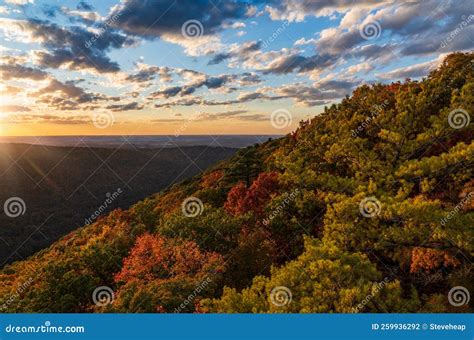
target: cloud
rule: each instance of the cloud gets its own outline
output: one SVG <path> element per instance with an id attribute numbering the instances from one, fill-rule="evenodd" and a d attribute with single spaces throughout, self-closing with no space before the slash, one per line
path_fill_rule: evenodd
<path id="1" fill-rule="evenodd" d="M 79 2 L 76 7 L 77 10 L 82 10 L 89 11 L 93 10 L 93 7 L 91 5 L 84 1 L 79 1 Z"/>
<path id="2" fill-rule="evenodd" d="M 235 88 L 225 86 L 233 84 L 240 86 L 245 86 L 258 84 L 261 80 L 257 74 L 248 72 L 241 74 L 224 74 L 216 76 L 212 76 L 186 69 L 178 70 L 178 74 L 191 76 L 191 81 L 185 85 L 168 87 L 162 90 L 156 91 L 150 94 L 150 99 L 166 99 L 177 96 L 181 97 L 190 95 L 200 88 L 205 87 L 212 90 L 223 89 L 227 92 L 232 92 Z"/>
<path id="3" fill-rule="evenodd" d="M 277 74 L 283 74 L 290 73 L 296 71 L 302 73 L 311 71 L 316 70 L 323 70 L 330 67 L 334 64 L 334 57 L 327 55 L 316 55 L 308 57 L 296 54 L 294 54 L 287 56 L 283 56 L 269 63 L 267 67 L 263 71 L 264 74 L 274 73 Z"/>
<path id="4" fill-rule="evenodd" d="M 441 60 L 437 59 L 434 60 L 409 66 L 408 67 L 398 68 L 391 71 L 390 72 L 380 73 L 376 75 L 379 79 L 388 80 L 402 79 L 409 78 L 417 78 L 421 77 L 426 76 L 440 64 Z"/>
<path id="5" fill-rule="evenodd" d="M 352 75 L 358 73 L 364 73 L 366 74 L 371 71 L 376 67 L 371 64 L 366 62 L 362 63 L 361 63 L 349 66 L 346 71 L 346 72 L 348 75 Z"/>
<path id="6" fill-rule="evenodd" d="M 228 111 L 213 113 L 200 113 L 196 116 L 189 118 L 193 121 L 212 121 L 224 119 L 228 119 L 244 121 L 268 121 L 269 117 L 265 115 L 261 114 L 246 114 L 249 112 L 246 110 L 231 110 L 233 111 Z M 149 122 L 155 123 L 183 123 L 190 120 L 184 119 L 173 119 L 164 118 L 160 119 L 154 119 Z"/>
<path id="7" fill-rule="evenodd" d="M 39 104 L 45 104 L 49 107 L 54 108 L 57 110 L 76 110 L 80 109 L 84 110 L 97 108 L 97 106 L 86 106 L 92 103 L 96 103 L 102 101 L 117 101 L 121 99 L 118 97 L 111 97 L 98 93 L 86 92 L 83 88 L 76 86 L 74 82 L 72 81 L 61 82 L 56 79 L 52 79 L 48 85 L 31 94 L 30 97 L 36 98 L 36 102 Z"/>
<path id="8" fill-rule="evenodd" d="M 346 13 L 339 26 L 325 29 L 320 32 L 320 36 L 315 45 L 318 51 L 343 56 L 351 56 L 353 49 L 362 48 L 359 46 L 367 41 L 361 32 L 370 25 L 378 26 L 376 34 L 373 42 L 384 37 L 390 37 L 397 43 L 389 43 L 393 48 L 386 55 L 391 54 L 392 58 L 401 55 L 419 55 L 470 49 L 474 47 L 474 39 L 469 38 L 474 35 L 474 16 L 469 20 L 473 6 L 465 2 L 451 1 L 423 1 L 405 2 L 400 1 L 394 2 L 380 3 L 376 8 L 356 7 Z M 451 40 L 449 45 L 446 40 Z M 420 13 L 427 13 L 421 16 Z"/>
<path id="9" fill-rule="evenodd" d="M 222 28 L 229 28 L 236 29 L 245 28 L 246 26 L 247 25 L 243 22 L 235 22 L 231 24 L 224 24 L 223 23 Z"/>
<path id="10" fill-rule="evenodd" d="M 20 79 L 29 79 L 38 81 L 43 80 L 49 77 L 48 73 L 39 69 L 21 65 L 17 64 L 0 64 L 0 72 L 3 80 Z"/>
<path id="11" fill-rule="evenodd" d="M 115 112 L 124 111 L 137 110 L 141 110 L 145 107 L 137 102 L 130 102 L 132 103 L 124 104 L 116 104 L 107 106 L 106 109 L 108 109 Z"/>
<path id="12" fill-rule="evenodd" d="M 355 5 L 353 0 L 335 0 L 313 1 L 276 0 L 270 1 L 270 5 L 266 6 L 266 10 L 273 20 L 285 20 L 302 22 L 307 16 L 328 16 L 337 13 L 345 13 L 355 6 L 367 8 L 374 8 L 375 6 L 379 6 L 384 3 L 376 0 L 365 0 L 359 1 Z"/>
<path id="13" fill-rule="evenodd" d="M 30 3 L 34 3 L 34 0 L 5 0 L 6 5 L 7 4 L 18 5 L 25 5 Z"/>
<path id="14" fill-rule="evenodd" d="M 31 111 L 28 107 L 20 105 L 1 105 L 0 108 L 0 112 L 26 112 Z"/>
<path id="15" fill-rule="evenodd" d="M 332 101 L 339 100 L 352 92 L 352 89 L 356 87 L 360 83 L 359 81 L 339 80 L 330 79 L 332 80 L 324 80 L 317 83 L 313 86 L 308 86 L 301 83 L 295 83 L 281 86 L 272 90 L 276 95 L 285 98 L 293 99 L 298 106 L 306 106 L 308 107 L 327 104 Z"/>
<path id="16" fill-rule="evenodd" d="M 125 77 L 124 81 L 128 83 L 137 83 L 142 84 L 146 87 L 152 84 L 150 82 L 159 77 L 160 81 L 164 83 L 172 82 L 173 78 L 173 73 L 177 73 L 176 69 L 165 67 L 153 66 L 142 63 L 137 63 L 137 72 L 131 74 Z"/>
<path id="17" fill-rule="evenodd" d="M 6 124 L 34 124 L 43 123 L 65 125 L 79 125 L 90 124 L 92 121 L 90 117 L 85 115 L 66 116 L 54 115 L 50 114 L 36 115 L 32 115 L 19 114 L 15 115 L 10 115 L 4 118 L 2 122 Z"/>
<path id="18" fill-rule="evenodd" d="M 103 22 L 105 18 L 104 18 L 97 12 L 90 10 L 81 10 L 75 9 L 77 10 L 70 9 L 67 7 L 63 6 L 59 9 L 61 9 L 62 13 L 69 17 L 72 21 L 81 21 L 89 24 L 97 22 Z"/>
<path id="19" fill-rule="evenodd" d="M 174 101 L 167 101 L 161 104 L 155 104 L 156 108 L 170 107 L 175 106 L 191 106 L 195 105 L 206 106 L 221 106 L 248 103 L 255 100 L 268 101 L 273 101 L 285 99 L 292 99 L 299 106 L 305 106 L 307 107 L 327 104 L 331 102 L 342 98 L 351 93 L 354 88 L 360 84 L 360 80 L 350 79 L 334 79 L 328 78 L 320 81 L 311 86 L 301 83 L 296 83 L 284 85 L 277 87 L 262 87 L 253 92 L 240 92 L 236 99 L 221 101 L 206 100 L 201 97 L 185 98 Z"/>
<path id="20" fill-rule="evenodd" d="M 100 72 L 115 72 L 121 69 L 119 65 L 108 57 L 106 53 L 113 48 L 121 48 L 130 46 L 134 44 L 136 40 L 119 33 L 110 28 L 95 32 L 78 26 L 61 27 L 53 23 L 35 19 L 22 20 L 6 19 L 0 19 L 0 28 L 15 33 L 16 30 L 17 35 L 26 35 L 27 42 L 33 42 L 40 43 L 45 50 L 37 51 L 34 52 L 35 62 L 42 67 L 57 68 L 64 68 L 72 70 L 94 70 Z"/>
<path id="21" fill-rule="evenodd" d="M 221 0 L 208 1 L 200 0 L 172 0 L 146 1 L 126 0 L 114 7 L 108 18 L 116 17 L 119 19 L 112 25 L 130 35 L 148 39 L 159 38 L 168 42 L 181 45 L 188 56 L 199 56 L 213 54 L 225 48 L 216 34 L 226 28 L 241 28 L 246 25 L 242 22 L 232 22 L 252 15 L 251 6 L 247 0 L 237 0 L 233 1 Z M 191 36 L 182 32 L 188 32 L 187 27 L 193 27 L 194 31 L 190 30 Z"/>
<path id="22" fill-rule="evenodd" d="M 301 38 L 296 41 L 295 40 L 294 46 L 301 46 L 306 45 L 313 44 L 317 41 L 314 39 L 310 39 L 306 40 L 305 38 Z"/>
<path id="23" fill-rule="evenodd" d="M 127 33 L 143 37 L 151 38 L 160 37 L 165 34 L 173 36 L 181 36 L 181 30 L 184 23 L 189 20 L 198 20 L 203 26 L 203 35 L 211 35 L 219 31 L 232 20 L 246 17 L 249 6 L 248 2 L 239 0 L 233 1 L 215 0 L 217 1 L 187 0 L 173 1 L 175 0 L 145 1 L 126 0 L 119 5 L 115 7 L 110 16 L 117 15 L 120 19 L 115 25 Z"/>
<path id="24" fill-rule="evenodd" d="M 268 121 L 269 119 L 268 115 L 258 114 L 247 114 L 248 110 L 235 110 L 233 111 L 229 111 L 217 113 L 210 113 L 203 116 L 202 120 L 209 120 L 230 119 L 244 121 Z"/>
<path id="25" fill-rule="evenodd" d="M 19 87 L 7 85 L 3 85 L 0 89 L 0 95 L 16 95 L 24 91 L 23 90 L 23 89 Z"/>
<path id="26" fill-rule="evenodd" d="M 261 49 L 262 45 L 262 41 L 248 41 L 241 45 L 235 45 L 230 48 L 229 52 L 221 53 L 216 54 L 209 62 L 208 64 L 211 65 L 219 64 L 225 60 L 232 58 L 237 58 L 241 61 L 245 61 L 253 54 L 257 52 Z"/>

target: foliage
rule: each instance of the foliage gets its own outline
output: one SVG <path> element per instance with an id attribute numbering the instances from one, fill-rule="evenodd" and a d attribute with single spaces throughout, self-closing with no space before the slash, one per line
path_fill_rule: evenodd
<path id="1" fill-rule="evenodd" d="M 458 307 L 449 304 L 448 293 L 454 286 L 463 286 L 472 292 L 474 203 L 474 84 L 473 53 L 454 53 L 446 58 L 440 67 L 423 80 L 361 86 L 339 104 L 329 107 L 288 136 L 241 150 L 235 157 L 202 174 L 138 203 L 127 212 L 114 212 L 107 218 L 81 229 L 27 260 L 8 265 L 0 273 L 0 306 L 5 305 L 7 311 L 52 312 L 70 311 L 133 312 L 292 312 L 473 312 L 470 305 Z M 116 300 L 107 307 L 94 307 L 91 296 L 94 287 L 107 285 L 116 292 Z M 181 203 L 190 196 L 201 198 L 204 207 L 196 217 L 189 217 L 182 214 Z M 32 275 L 34 279 L 32 286 L 11 302 L 7 298 Z M 472 121 L 453 127 L 452 114 L 466 111 Z M 274 293 L 277 288 L 291 298 L 289 303 Z M 208 277 L 210 281 L 204 289 L 200 286 Z"/>

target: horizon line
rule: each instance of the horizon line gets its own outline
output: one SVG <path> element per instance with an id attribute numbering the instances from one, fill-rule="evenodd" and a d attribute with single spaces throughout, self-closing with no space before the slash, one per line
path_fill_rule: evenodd
<path id="1" fill-rule="evenodd" d="M 284 133 L 282 134 L 183 134 L 178 136 L 171 134 L 146 134 L 126 135 L 122 134 L 112 135 L 92 135 L 87 134 L 79 135 L 0 135 L 0 138 L 6 138 L 31 137 L 31 138 L 38 137 L 36 138 L 43 137 L 141 137 L 139 136 L 145 137 L 149 136 L 164 137 L 175 137 L 175 138 L 187 136 L 283 136 L 288 135 Z"/>

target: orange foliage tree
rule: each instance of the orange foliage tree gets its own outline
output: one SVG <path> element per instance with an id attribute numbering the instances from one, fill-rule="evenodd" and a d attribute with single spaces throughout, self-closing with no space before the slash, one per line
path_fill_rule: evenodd
<path id="1" fill-rule="evenodd" d="M 221 266 L 223 262 L 222 258 L 219 254 L 210 252 L 202 252 L 194 241 L 182 241 L 156 236 L 146 233 L 137 239 L 137 241 L 129 256 L 124 259 L 122 270 L 114 277 L 117 282 L 135 279 L 142 280 L 165 280 L 171 277 L 182 276 L 193 276 L 222 270 Z"/>

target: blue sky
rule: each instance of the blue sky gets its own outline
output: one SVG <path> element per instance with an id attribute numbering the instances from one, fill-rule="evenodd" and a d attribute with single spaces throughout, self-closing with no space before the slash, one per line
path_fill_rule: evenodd
<path id="1" fill-rule="evenodd" d="M 6 135 L 119 134 L 279 134 L 295 130 L 299 121 L 321 113 L 325 106 L 339 101 L 356 87 L 365 83 L 388 82 L 425 76 L 440 63 L 445 55 L 454 51 L 471 51 L 474 44 L 473 2 L 447 1 L 404 2 L 330 0 L 322 1 L 268 1 L 178 0 L 70 1 L 0 0 L 0 64 L 1 82 L 0 133 Z"/>

